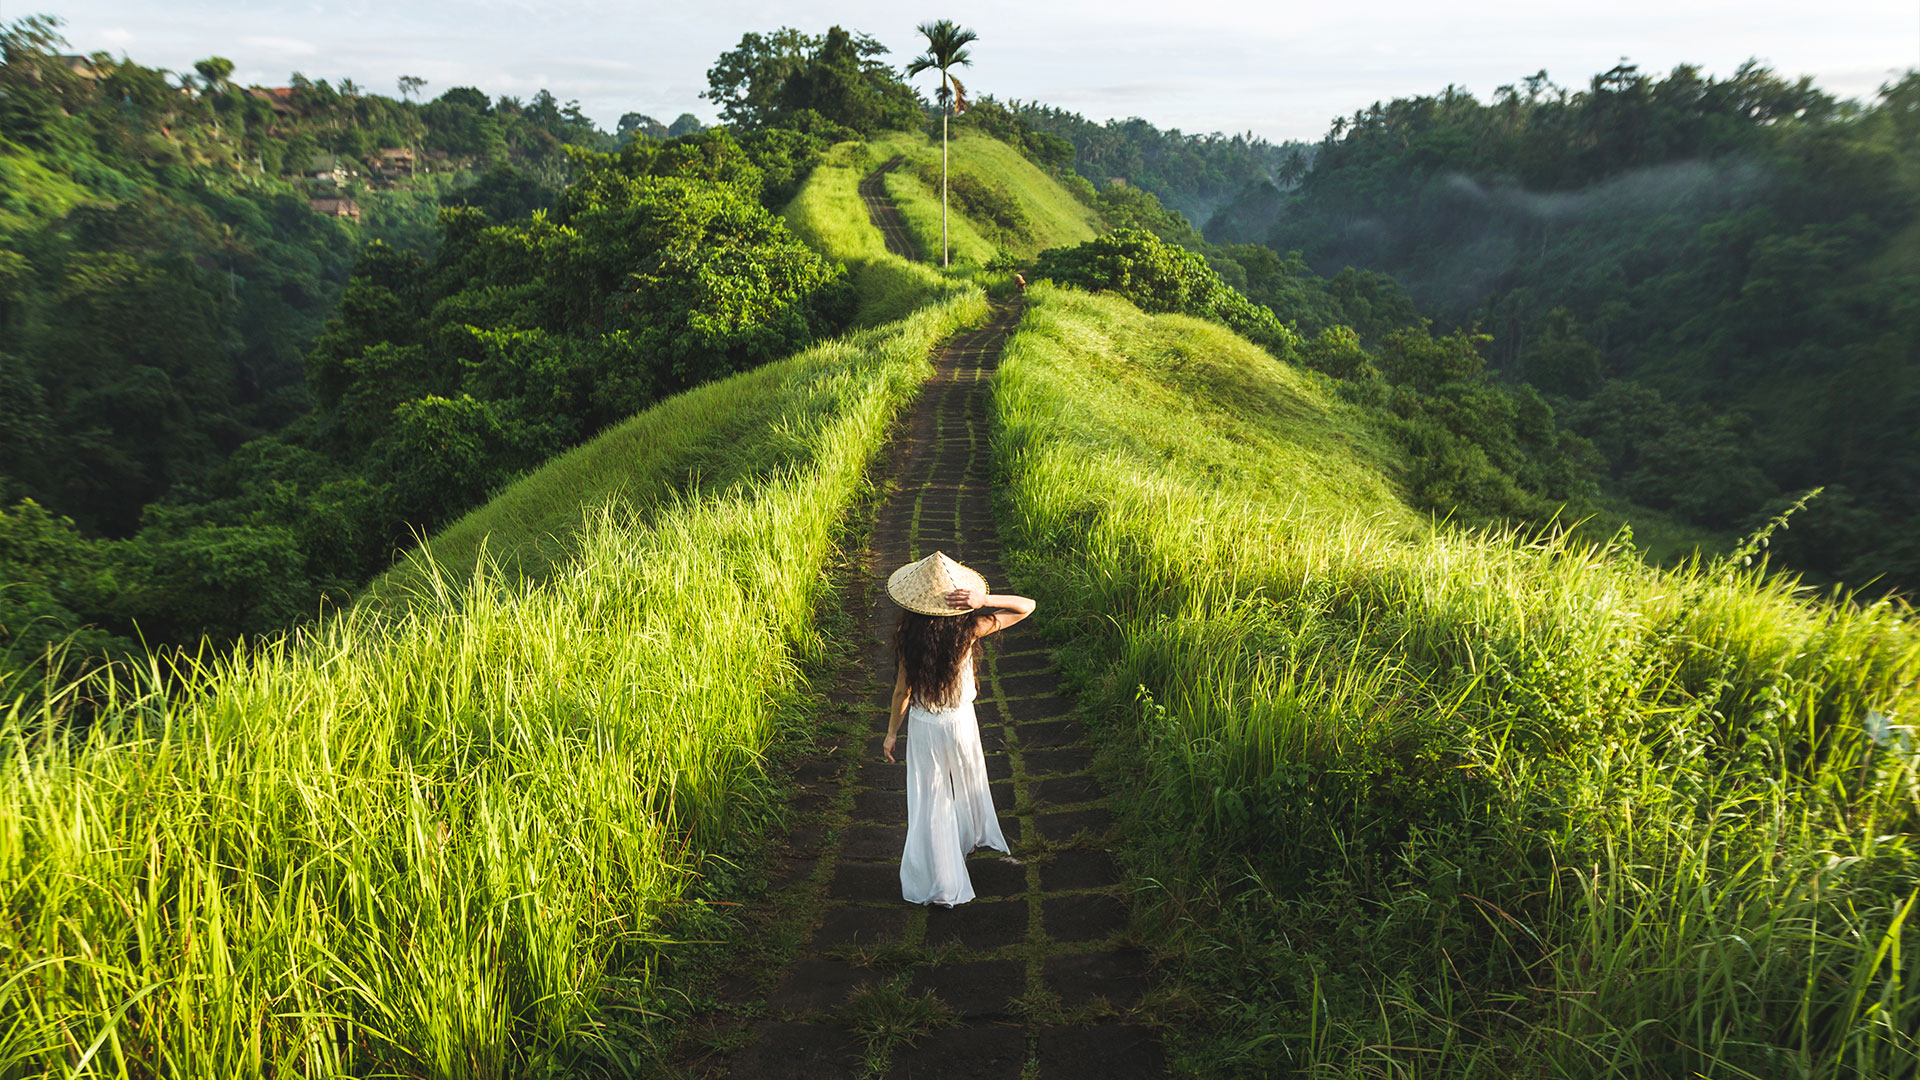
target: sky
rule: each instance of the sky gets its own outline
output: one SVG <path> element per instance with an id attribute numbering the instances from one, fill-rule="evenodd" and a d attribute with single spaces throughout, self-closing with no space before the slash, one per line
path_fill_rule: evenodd
<path id="1" fill-rule="evenodd" d="M 980 0 L 964 7 L 911 9 L 893 0 L 676 0 L 379 0 L 3 0 L 0 21 L 38 12 L 62 17 L 73 51 L 122 53 L 143 64 L 183 71 L 209 54 L 228 56 L 245 84 L 284 85 L 293 70 L 397 96 L 396 79 L 405 73 L 427 79 L 426 97 L 460 84 L 524 98 L 545 87 L 611 132 L 621 114 L 636 110 L 666 122 L 687 111 L 711 123 L 714 107 L 700 99 L 706 68 L 745 33 L 790 25 L 814 33 L 836 24 L 869 33 L 892 48 L 897 65 L 921 50 L 917 22 L 949 16 L 980 34 L 963 79 L 972 94 L 1043 102 L 1101 120 L 1136 116 L 1190 133 L 1247 131 L 1274 141 L 1319 139 L 1332 118 L 1378 102 L 1460 86 L 1482 98 L 1543 68 L 1560 85 L 1577 88 L 1624 58 L 1655 74 L 1685 62 L 1725 75 L 1751 57 L 1788 76 L 1810 75 L 1831 94 L 1870 100 L 1879 86 L 1920 63 L 1920 0 L 1851 0 L 1828 7 L 1797 0 L 1614 0 L 1604 4 L 1505 0 L 1448 5 L 1402 0 L 1307 4 L 1110 0 Z"/>

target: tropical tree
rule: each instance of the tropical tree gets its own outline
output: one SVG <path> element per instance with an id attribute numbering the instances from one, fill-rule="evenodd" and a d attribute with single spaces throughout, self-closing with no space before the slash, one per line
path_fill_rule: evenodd
<path id="1" fill-rule="evenodd" d="M 906 65 L 906 74 L 911 77 L 927 70 L 938 70 L 941 82 L 936 95 L 942 113 L 942 206 L 943 266 L 949 265 L 948 219 L 948 129 L 950 116 L 966 108 L 965 88 L 950 70 L 957 66 L 971 66 L 970 53 L 964 46 L 978 39 L 974 31 L 960 27 L 951 20 L 943 19 L 917 27 L 927 40 L 927 51 Z"/>
<path id="2" fill-rule="evenodd" d="M 416 76 L 408 75 L 401 75 L 397 82 L 398 88 L 404 100 L 409 100 L 427 85 L 427 80 Z"/>
<path id="3" fill-rule="evenodd" d="M 205 90 L 210 93 L 221 91 L 226 88 L 235 66 L 232 60 L 217 55 L 196 62 L 194 66 L 196 71 L 201 76 Z"/>

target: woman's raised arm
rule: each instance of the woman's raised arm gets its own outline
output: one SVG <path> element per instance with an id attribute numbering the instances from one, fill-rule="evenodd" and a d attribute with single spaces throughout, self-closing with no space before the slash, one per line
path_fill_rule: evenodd
<path id="1" fill-rule="evenodd" d="M 977 636 L 983 637 L 1008 628 L 1032 614 L 1037 606 L 1033 599 L 1011 594 L 982 594 L 970 589 L 960 588 L 947 593 L 947 602 L 956 610 L 977 610 L 981 608 L 998 608 L 986 626 L 981 629 Z"/>

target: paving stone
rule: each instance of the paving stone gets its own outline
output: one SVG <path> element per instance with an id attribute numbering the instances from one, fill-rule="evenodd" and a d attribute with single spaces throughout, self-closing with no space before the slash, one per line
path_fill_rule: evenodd
<path id="1" fill-rule="evenodd" d="M 1065 805 L 1096 800 L 1104 797 L 1104 789 L 1097 778 L 1087 773 L 1040 780 L 1032 785 L 1032 791 L 1036 802 L 1047 805 Z"/>
<path id="2" fill-rule="evenodd" d="M 808 878 L 820 861 L 814 857 L 803 858 L 776 858 L 768 876 L 768 888 L 773 891 L 781 891 L 789 888 Z"/>
<path id="3" fill-rule="evenodd" d="M 1021 820 L 1002 811 L 999 817 L 999 821 L 1003 835 L 1013 850 L 1013 854 L 1018 855 L 1023 831 Z"/>
<path id="4" fill-rule="evenodd" d="M 752 1025 L 750 1042 L 731 1059 L 730 1075 L 761 1080 L 849 1080 L 856 1075 L 854 1066 L 860 1057 L 854 1034 L 844 1027 L 791 1022 L 763 1021 Z"/>
<path id="5" fill-rule="evenodd" d="M 843 830 L 839 856 L 844 859 L 880 861 L 900 858 L 905 848 L 906 826 L 902 824 L 852 825 Z"/>
<path id="6" fill-rule="evenodd" d="M 843 946 L 875 946 L 896 942 L 905 931 L 912 913 L 910 906 L 902 905 L 887 907 L 835 905 L 828 910 L 812 939 L 812 950 L 823 952 Z"/>
<path id="7" fill-rule="evenodd" d="M 1110 853 L 1101 849 L 1083 848 L 1057 852 L 1040 867 L 1041 890 L 1048 892 L 1102 888 L 1119 884 L 1121 877 L 1117 864 Z"/>
<path id="8" fill-rule="evenodd" d="M 863 789 L 855 793 L 852 815 L 854 819 L 880 822 L 899 821 L 904 822 L 906 813 L 906 801 L 903 791 Z"/>
<path id="9" fill-rule="evenodd" d="M 838 758 L 815 758 L 799 763 L 793 770 L 794 779 L 800 784 L 811 786 L 837 781 L 846 763 Z"/>
<path id="10" fill-rule="evenodd" d="M 1048 654 L 1035 652 L 1021 655 L 997 657 L 994 662 L 997 672 L 1004 681 L 1006 676 L 1048 671 L 1052 670 L 1052 659 Z"/>
<path id="11" fill-rule="evenodd" d="M 825 830 L 823 826 L 815 824 L 797 826 L 789 832 L 784 848 L 784 853 L 790 856 L 813 855 L 818 853 L 825 836 Z"/>
<path id="12" fill-rule="evenodd" d="M 1080 772 L 1090 767 L 1093 759 L 1093 750 L 1083 747 L 1041 748 L 1023 749 L 1023 763 L 1029 775 L 1038 775 Z"/>
<path id="13" fill-rule="evenodd" d="M 1058 942 L 1071 942 L 1103 940 L 1123 930 L 1129 921 L 1125 906 L 1116 896 L 1096 895 L 1047 896 L 1042 902 L 1042 925 L 1049 939 Z"/>
<path id="14" fill-rule="evenodd" d="M 1108 1024 L 1085 1028 L 1058 1027 L 1041 1030 L 1037 1037 L 1037 1058 L 1042 1080 L 1140 1080 L 1164 1077 L 1166 1068 L 1163 1048 L 1150 1029 L 1135 1025 Z"/>
<path id="15" fill-rule="evenodd" d="M 1039 834 L 1050 842 L 1066 842 L 1082 832 L 1097 836 L 1104 834 L 1112 825 L 1112 812 L 1104 808 L 1079 809 L 1037 815 L 1034 820 Z"/>
<path id="16" fill-rule="evenodd" d="M 1021 724 L 1017 729 L 1017 737 L 1021 747 L 1039 749 L 1069 746 L 1080 743 L 1085 734 L 1084 724 L 1074 719 L 1059 719 Z"/>
<path id="17" fill-rule="evenodd" d="M 987 951 L 1026 941 L 1027 936 L 1028 904 L 1018 900 L 998 901 L 978 899 L 951 909 L 929 906 L 925 942 L 935 946 L 955 941 L 966 948 Z"/>
<path id="18" fill-rule="evenodd" d="M 1010 698 L 1023 698 L 1047 695 L 1057 692 L 1060 680 L 1056 674 L 1048 673 L 1032 673 L 1024 674 L 1002 673 L 999 679 L 1001 691 Z"/>
<path id="19" fill-rule="evenodd" d="M 904 739 L 895 751 L 898 763 L 889 763 L 882 759 L 863 762 L 858 773 L 858 782 L 865 788 L 898 792 L 904 792 L 906 783 L 906 767 L 904 763 Z"/>
<path id="20" fill-rule="evenodd" d="M 914 973 L 911 991 L 916 996 L 929 988 L 943 1001 L 963 1016 L 1002 1016 L 1008 1014 L 1008 1001 L 1024 996 L 1026 983 L 1025 962 L 1017 960 L 987 960 L 975 962 L 919 967 Z"/>
<path id="21" fill-rule="evenodd" d="M 791 805 L 796 815 L 803 817 L 815 816 L 830 808 L 838 792 L 836 788 L 826 790 L 802 790 L 796 794 Z"/>
<path id="22" fill-rule="evenodd" d="M 887 1080 L 1020 1080 L 1020 1071 L 1027 1060 L 1027 1032 L 1009 1024 L 981 1024 L 931 1032 L 893 1051 L 893 1068 L 887 1072 Z"/>
<path id="23" fill-rule="evenodd" d="M 1043 961 L 1043 975 L 1046 987 L 1059 996 L 1065 1008 L 1074 1008 L 1101 996 L 1116 1008 L 1124 1009 L 1136 1004 L 1144 993 L 1147 965 L 1145 953 L 1136 949 L 1050 956 Z"/>
<path id="24" fill-rule="evenodd" d="M 843 862 L 836 866 L 827 894 L 834 899 L 879 903 L 901 900 L 901 890 L 897 860 L 877 863 Z"/>
<path id="25" fill-rule="evenodd" d="M 981 853 L 967 861 L 968 873 L 977 895 L 981 897 L 1010 897 L 1026 893 L 1026 878 L 1024 865 L 1009 861 L 1005 855 Z"/>
<path id="26" fill-rule="evenodd" d="M 872 969 L 860 967 L 845 961 L 817 958 L 803 958 L 793 964 L 781 984 L 768 999 L 768 1007 L 774 1011 L 796 1016 L 837 1010 L 854 989 L 877 980 L 881 974 Z"/>
<path id="27" fill-rule="evenodd" d="M 983 733 L 990 729 L 1000 729 L 1003 725 L 1003 720 L 998 703 L 991 698 L 977 699 L 975 705 L 976 719 Z"/>
<path id="28" fill-rule="evenodd" d="M 986 771 L 990 782 L 1006 780 L 1010 780 L 1013 774 L 1010 759 L 1006 753 L 992 753 L 985 756 Z"/>
<path id="29" fill-rule="evenodd" d="M 991 801 L 998 812 L 1004 814 L 1012 810 L 1016 803 L 1012 780 L 1002 780 L 997 782 L 990 781 L 988 788 Z"/>
<path id="30" fill-rule="evenodd" d="M 1016 722 L 1025 723 L 1059 718 L 1071 715 L 1076 708 L 1072 699 L 1058 694 L 1046 694 L 1041 696 L 1006 701 L 1005 708 L 1008 716 Z"/>

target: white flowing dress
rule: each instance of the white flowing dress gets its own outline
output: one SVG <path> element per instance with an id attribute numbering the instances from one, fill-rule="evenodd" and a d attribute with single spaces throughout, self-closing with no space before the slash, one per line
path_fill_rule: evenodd
<path id="1" fill-rule="evenodd" d="M 951 707 L 932 712 L 910 704 L 908 710 L 907 766 L 908 828 L 900 871 L 903 899 L 913 903 L 955 905 L 976 897 L 965 865 L 966 855 L 978 846 L 1009 852 L 992 804 L 974 703 L 977 692 L 970 658 L 962 666 L 959 700 Z"/>

